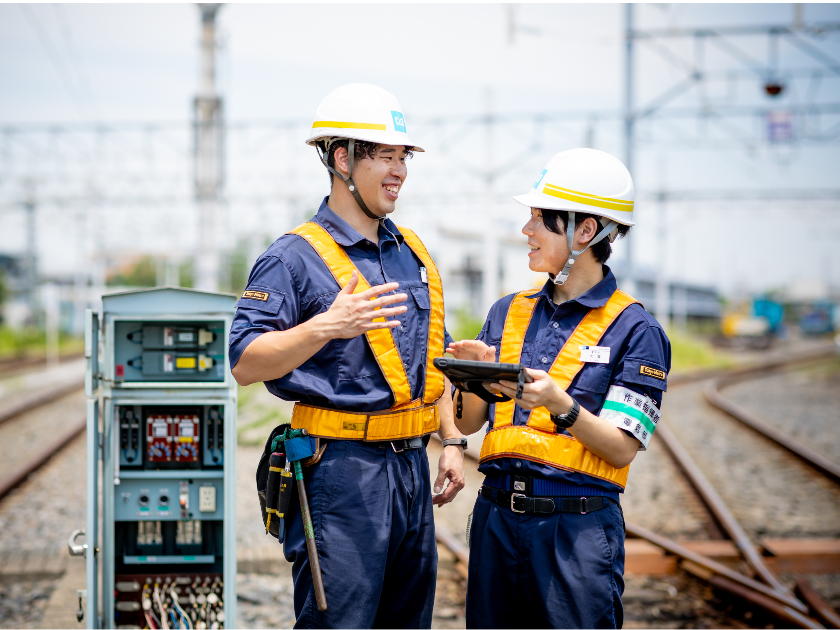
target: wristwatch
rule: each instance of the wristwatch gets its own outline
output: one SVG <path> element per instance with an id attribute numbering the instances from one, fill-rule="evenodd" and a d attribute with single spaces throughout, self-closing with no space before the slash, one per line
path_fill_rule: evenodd
<path id="1" fill-rule="evenodd" d="M 442 441 L 443 447 L 451 445 L 460 446 L 466 451 L 467 445 L 467 438 L 465 437 L 458 438 L 446 439 Z"/>
<path id="2" fill-rule="evenodd" d="M 551 414 L 550 417 L 558 429 L 567 429 L 571 427 L 577 419 L 579 414 L 580 408 L 579 403 L 572 397 L 573 406 L 568 413 L 557 415 Z"/>

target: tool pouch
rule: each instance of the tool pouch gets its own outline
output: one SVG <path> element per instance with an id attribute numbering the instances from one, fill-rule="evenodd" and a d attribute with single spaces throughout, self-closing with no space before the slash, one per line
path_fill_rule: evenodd
<path id="1" fill-rule="evenodd" d="M 283 469 L 285 465 L 285 454 L 283 450 L 282 441 L 276 446 L 276 450 L 272 448 L 272 443 L 276 437 L 282 436 L 289 424 L 281 424 L 273 429 L 267 440 L 256 471 L 256 483 L 262 518 L 264 526 L 267 527 L 267 533 L 276 538 L 282 543 L 285 537 L 285 520 L 268 511 L 269 499 L 275 511 L 279 505 L 279 484 L 275 480 L 273 492 L 269 493 L 268 485 L 270 469 L 271 467 Z M 268 513 L 273 514 L 270 523 L 268 519 Z M 278 481 L 281 475 L 277 474 Z"/>
<path id="2" fill-rule="evenodd" d="M 284 517 L 288 506 L 292 483 L 292 472 L 284 469 L 284 456 L 280 452 L 271 454 L 265 493 L 265 509 L 264 507 L 266 530 L 270 531 L 273 520 L 281 521 Z"/>
<path id="3" fill-rule="evenodd" d="M 286 460 L 285 446 L 282 437 L 289 424 L 285 423 L 274 428 L 268 438 L 256 472 L 256 482 L 263 523 L 267 528 L 267 533 L 278 539 L 281 544 L 285 537 L 285 520 L 280 515 L 286 515 L 294 489 L 293 474 L 287 478 L 281 473 L 276 473 L 277 477 L 273 484 L 273 489 L 269 490 L 269 476 L 272 468 L 284 469 Z M 301 458 L 302 466 L 307 467 L 318 463 L 326 448 L 326 443 L 321 443 L 320 439 L 311 437 L 292 440 L 295 452 L 290 459 Z M 288 480 L 285 490 L 281 480 Z M 277 512 L 268 512 L 269 508 Z M 270 513 L 272 518 L 268 519 Z"/>

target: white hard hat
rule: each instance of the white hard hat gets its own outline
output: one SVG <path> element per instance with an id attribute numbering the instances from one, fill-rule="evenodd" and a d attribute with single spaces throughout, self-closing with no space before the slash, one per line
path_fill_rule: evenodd
<path id="1" fill-rule="evenodd" d="M 634 188 L 630 173 L 622 162 L 606 152 L 585 148 L 562 151 L 552 157 L 529 192 L 513 198 L 528 207 L 552 210 L 579 212 L 605 217 L 622 225 L 633 226 Z"/>
<path id="2" fill-rule="evenodd" d="M 512 198 L 530 208 L 567 211 L 570 215 L 567 233 L 570 255 L 563 268 L 553 281 L 559 285 L 565 282 L 577 257 L 589 247 L 607 237 L 613 242 L 618 233 L 617 225 L 633 226 L 634 188 L 631 175 L 622 162 L 606 152 L 585 148 L 562 151 L 552 157 L 529 192 Z M 573 247 L 576 212 L 599 216 L 604 229 L 583 249 L 575 251 Z"/>
<path id="3" fill-rule="evenodd" d="M 353 180 L 355 150 L 353 145 L 357 140 L 382 144 L 411 147 L 415 152 L 424 150 L 410 142 L 402 109 L 394 96 L 385 90 L 374 85 L 357 83 L 340 86 L 327 95 L 318 107 L 307 144 L 315 147 L 324 166 L 335 176 L 344 181 L 364 214 L 373 219 L 382 221 L 387 217 L 374 214 L 367 206 Z M 326 155 L 329 151 L 330 142 L 337 138 L 349 139 L 347 150 L 349 173 L 346 177 L 329 165 Z M 322 147 L 318 141 L 326 142 Z"/>
<path id="4" fill-rule="evenodd" d="M 410 141 L 402 109 L 396 98 L 386 90 L 370 84 L 357 83 L 340 86 L 326 96 L 317 109 L 307 144 L 313 146 L 320 140 L 327 140 L 331 138 L 349 138 L 381 144 L 409 146 L 415 151 L 424 151 Z"/>

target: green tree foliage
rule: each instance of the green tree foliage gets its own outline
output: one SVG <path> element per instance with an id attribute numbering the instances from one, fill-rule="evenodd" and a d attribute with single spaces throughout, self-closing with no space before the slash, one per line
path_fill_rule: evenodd
<path id="1" fill-rule="evenodd" d="M 156 286 L 157 273 L 156 272 L 156 260 L 151 256 L 144 256 L 132 264 L 124 267 L 116 272 L 109 275 L 107 279 L 107 286 L 126 286 L 147 288 Z"/>

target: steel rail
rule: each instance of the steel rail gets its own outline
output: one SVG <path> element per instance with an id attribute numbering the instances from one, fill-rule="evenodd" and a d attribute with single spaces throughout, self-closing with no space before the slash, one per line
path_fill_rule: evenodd
<path id="1" fill-rule="evenodd" d="M 14 404 L 0 410 L 0 424 L 10 420 L 24 413 L 33 409 L 49 403 L 69 394 L 80 390 L 84 387 L 83 383 L 73 382 L 46 391 L 38 390 L 31 394 L 27 395 L 21 400 Z"/>
<path id="2" fill-rule="evenodd" d="M 815 350 L 801 353 L 786 358 L 772 359 L 754 364 L 735 368 L 719 368 L 707 369 L 669 376 L 669 385 L 676 386 L 699 382 L 712 378 L 717 378 L 721 381 L 725 378 L 740 380 L 754 376 L 759 376 L 769 371 L 823 360 L 838 355 L 838 350 L 832 345 Z"/>
<path id="3" fill-rule="evenodd" d="M 643 539 L 705 570 L 706 574 L 691 573 L 717 587 L 726 590 L 752 603 L 801 628 L 822 628 L 823 626 L 803 614 L 804 604 L 791 595 L 772 588 L 759 581 L 744 575 L 712 559 L 690 550 L 670 539 L 659 535 L 631 522 L 626 522 L 626 533 L 632 537 Z M 469 549 L 454 535 L 444 527 L 436 523 L 435 530 L 436 541 L 448 549 L 455 557 L 456 561 L 462 563 L 465 567 L 469 567 Z M 477 462 L 479 457 L 470 449 L 465 454 L 467 458 Z M 438 436 L 433 434 L 432 438 L 441 441 Z M 718 576 L 723 579 L 715 580 L 711 578 Z"/>
<path id="4" fill-rule="evenodd" d="M 770 586 L 732 570 L 711 559 L 691 551 L 673 541 L 631 523 L 626 523 L 627 534 L 643 539 L 704 569 L 709 575 L 698 575 L 714 586 L 728 591 L 799 627 L 806 628 L 820 628 L 824 626 L 808 616 L 808 606 L 793 595 L 766 565 L 743 529 L 725 505 L 720 497 L 675 437 L 661 424 L 658 428 L 669 451 L 688 477 L 709 509 L 733 540 L 745 559 Z M 837 353 L 833 348 L 824 348 L 781 359 L 776 359 L 745 367 L 726 370 L 700 371 L 680 377 L 677 384 L 681 385 L 719 377 L 736 378 L 762 374 L 782 367 L 821 360 Z M 436 540 L 450 550 L 458 561 L 468 567 L 470 550 L 445 528 L 436 526 Z M 465 452 L 465 457 L 478 461 L 478 454 L 471 449 Z M 821 610 L 808 601 L 811 608 L 824 620 Z M 441 439 L 434 433 L 432 438 Z M 690 475 L 687 469 L 691 469 L 694 474 Z"/>
<path id="5" fill-rule="evenodd" d="M 829 627 L 836 628 L 840 628 L 840 615 L 828 605 L 810 585 L 804 578 L 798 578 L 795 584 L 795 591 L 800 598 L 807 603 L 809 607 L 815 615 Z"/>
<path id="6" fill-rule="evenodd" d="M 44 357 L 25 357 L 16 357 L 0 359 L 0 375 L 6 375 L 10 372 L 26 368 L 45 365 L 48 360 Z M 60 356 L 61 361 L 71 360 L 83 357 L 84 353 L 73 353 Z"/>
<path id="7" fill-rule="evenodd" d="M 726 578 L 731 581 L 739 584 L 771 599 L 791 609 L 801 610 L 803 604 L 793 596 L 774 589 L 752 578 L 746 576 L 712 559 L 691 550 L 668 538 L 652 532 L 636 524 L 626 522 L 626 530 L 628 535 L 645 540 L 684 560 L 688 561 L 704 569 L 709 572 Z"/>
<path id="8" fill-rule="evenodd" d="M 72 426 L 57 438 L 41 449 L 33 456 L 17 467 L 12 474 L 0 481 L 0 499 L 4 498 L 16 487 L 26 480 L 28 476 L 49 462 L 52 456 L 59 452 L 62 448 L 80 434 L 86 430 L 86 418 Z"/>
<path id="9" fill-rule="evenodd" d="M 710 404 L 735 419 L 748 426 L 763 436 L 773 441 L 793 454 L 837 483 L 840 483 L 840 466 L 827 458 L 783 433 L 765 422 L 757 416 L 723 396 L 720 391 L 725 386 L 734 385 L 736 381 L 724 382 L 724 379 L 716 379 L 709 382 L 704 389 L 704 396 Z"/>
<path id="10" fill-rule="evenodd" d="M 763 581 L 779 592 L 790 595 L 791 600 L 789 604 L 803 613 L 808 612 L 805 604 L 795 599 L 769 568 L 740 524 L 735 518 L 713 486 L 667 426 L 660 424 L 657 428 L 657 434 L 709 509 L 736 545 L 744 558 Z"/>

